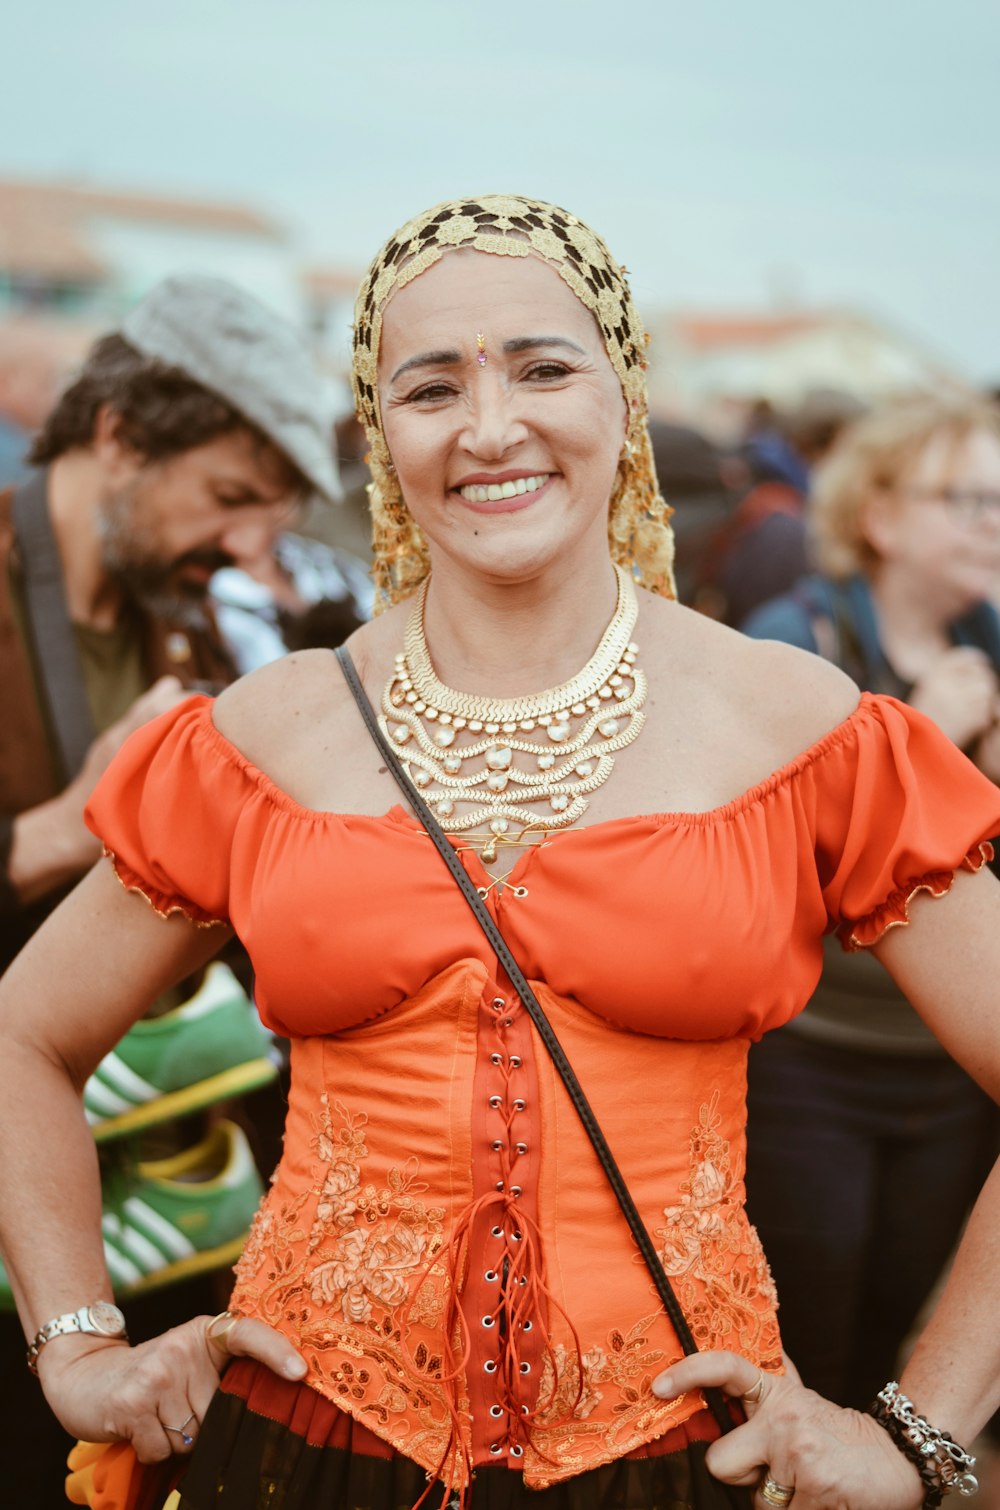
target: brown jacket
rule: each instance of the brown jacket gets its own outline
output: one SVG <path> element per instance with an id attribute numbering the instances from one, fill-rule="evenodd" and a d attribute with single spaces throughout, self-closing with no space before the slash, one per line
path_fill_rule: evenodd
<path id="1" fill-rule="evenodd" d="M 31 657 L 21 631 L 11 592 L 11 565 L 17 561 L 18 546 L 12 518 L 13 488 L 0 491 L 0 738 L 0 870 L 5 870 L 12 818 L 58 794 L 62 786 L 38 699 Z M 204 632 L 182 628 L 140 612 L 137 618 L 143 639 L 149 686 L 163 674 L 176 675 L 186 687 L 199 683 L 224 684 L 234 679 L 233 667 L 213 627 Z M 54 895 L 43 908 L 19 909 L 8 888 L 0 888 L 0 970 L 58 898 Z M 185 640 L 190 653 L 183 656 Z"/>

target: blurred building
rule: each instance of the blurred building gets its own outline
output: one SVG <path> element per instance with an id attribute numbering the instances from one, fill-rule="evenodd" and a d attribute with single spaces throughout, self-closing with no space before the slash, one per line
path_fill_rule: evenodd
<path id="1" fill-rule="evenodd" d="M 0 318 L 41 314 L 99 329 L 115 322 L 124 311 L 167 274 L 190 271 L 216 274 L 235 281 L 284 314 L 300 320 L 305 312 L 294 251 L 283 228 L 255 209 L 237 205 L 29 181 L 0 181 Z"/>
<path id="2" fill-rule="evenodd" d="M 912 391 L 966 391 L 967 387 L 956 373 L 912 339 L 875 319 L 845 311 L 798 311 L 740 314 L 678 312 L 651 318 L 650 378 L 651 406 L 655 414 L 687 416 L 720 431 L 737 422 L 749 405 L 764 398 L 780 409 L 796 405 L 809 392 L 822 389 L 851 393 L 868 404 Z"/>

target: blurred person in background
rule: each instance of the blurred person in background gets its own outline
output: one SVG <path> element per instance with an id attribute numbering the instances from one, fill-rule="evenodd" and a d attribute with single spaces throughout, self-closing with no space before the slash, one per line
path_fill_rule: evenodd
<path id="1" fill-rule="evenodd" d="M 332 649 L 372 615 L 374 591 L 367 564 L 350 552 L 279 527 L 274 535 L 256 544 L 252 555 L 241 553 L 233 565 L 216 571 L 211 582 L 211 595 L 218 626 L 240 675 L 281 657 L 289 648 L 307 648 L 317 643 L 313 636 L 321 632 L 321 643 Z M 330 644 L 330 631 L 335 624 L 338 637 Z"/>
<path id="2" fill-rule="evenodd" d="M 664 490 L 676 510 L 678 592 L 681 601 L 736 628 L 760 605 L 785 592 L 810 570 L 807 529 L 810 476 L 846 424 L 863 413 L 863 405 L 849 393 L 825 389 L 808 392 L 799 407 L 782 418 L 766 400 L 752 406 L 745 439 L 735 451 L 724 452 L 696 431 L 673 425 L 652 424 L 651 433 Z"/>
<path id="3" fill-rule="evenodd" d="M 31 468 L 27 458 L 33 434 L 42 424 L 57 395 L 59 368 L 56 352 L 49 332 L 26 321 L 0 323 L 0 489 L 20 484 L 30 476 Z"/>
<path id="4" fill-rule="evenodd" d="M 207 588 L 214 570 L 267 545 L 300 500 L 315 493 L 337 496 L 337 475 L 329 439 L 331 420 L 321 380 L 298 333 L 242 292 L 219 280 L 188 276 L 166 280 L 126 317 L 121 329 L 100 339 L 41 427 L 29 456 L 37 470 L 23 487 L 0 492 L 0 659 L 5 706 L 0 731 L 0 971 L 10 961 L 72 884 L 100 855 L 100 846 L 82 821 L 91 789 L 130 732 L 198 687 L 222 687 L 235 673 L 211 614 Z M 18 1390 L 6 1413 L 16 1438 L 33 1442 L 37 1455 L 4 1475 L 11 1501 L 41 1510 L 62 1504 L 66 1439 L 37 1393 Z M 6 1376 L 23 1364 L 23 1338 L 15 1315 L 0 1317 L 0 1357 Z M 211 1296 L 156 1297 L 152 1330 L 160 1330 Z"/>
<path id="5" fill-rule="evenodd" d="M 769 1257 L 781 1299 L 783 1339 L 806 1384 L 841 1404 L 864 1408 L 887 1376 L 894 1377 L 898 1350 L 950 1253 L 996 1145 L 996 1106 L 942 1050 L 900 991 L 863 948 L 847 954 L 828 938 L 822 978 L 805 1013 L 752 1049 L 749 1072 L 748 1206 Z M 810 510 L 821 572 L 750 616 L 746 633 L 799 646 L 838 664 L 865 690 L 893 695 L 925 713 L 996 783 L 1000 780 L 1000 623 L 991 599 L 1000 584 L 1000 416 L 983 401 L 952 402 L 927 397 L 874 413 L 845 432 L 817 476 Z"/>

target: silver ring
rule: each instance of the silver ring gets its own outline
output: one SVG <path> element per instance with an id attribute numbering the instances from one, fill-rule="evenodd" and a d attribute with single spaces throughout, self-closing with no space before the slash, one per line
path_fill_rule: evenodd
<path id="1" fill-rule="evenodd" d="M 194 1441 L 194 1436 L 186 1431 L 186 1428 L 191 1421 L 195 1419 L 195 1413 L 192 1411 L 185 1420 L 180 1427 L 174 1427 L 161 1422 L 165 1431 L 179 1435 L 183 1446 L 192 1446 Z"/>
<path id="2" fill-rule="evenodd" d="M 760 1497 L 764 1504 L 782 1510 L 792 1502 L 795 1492 L 794 1487 L 782 1485 L 778 1482 L 768 1473 L 760 1485 L 758 1491 Z"/>

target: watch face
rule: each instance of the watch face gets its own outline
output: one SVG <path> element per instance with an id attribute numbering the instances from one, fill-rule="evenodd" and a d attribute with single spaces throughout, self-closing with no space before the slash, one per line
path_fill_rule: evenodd
<path id="1" fill-rule="evenodd" d="M 88 1320 L 92 1329 L 98 1333 L 111 1336 L 117 1336 L 123 1334 L 125 1330 L 125 1318 L 121 1310 L 116 1306 L 107 1302 L 98 1302 L 87 1308 Z"/>

